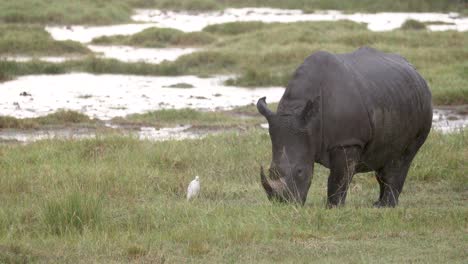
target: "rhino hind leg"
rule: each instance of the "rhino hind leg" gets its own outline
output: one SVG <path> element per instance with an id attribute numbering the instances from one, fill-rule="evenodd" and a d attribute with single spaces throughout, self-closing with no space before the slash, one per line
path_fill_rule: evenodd
<path id="1" fill-rule="evenodd" d="M 380 187 L 380 193 L 378 201 L 374 203 L 374 207 L 395 207 L 398 203 L 399 196 L 402 192 L 403 186 L 411 164 L 415 156 L 427 137 L 429 131 L 426 131 L 410 144 L 409 145 L 400 158 L 391 161 L 376 173 L 376 177 Z"/>
<path id="2" fill-rule="evenodd" d="M 385 166 L 384 168 L 377 172 L 377 179 L 379 183 L 380 189 L 380 193 L 378 201 L 374 203 L 374 207 L 395 207 L 398 203 L 399 196 L 402 191 L 403 187 L 409 168 L 411 162 L 404 162 L 399 160 L 397 161 L 392 161 L 391 164 Z"/>

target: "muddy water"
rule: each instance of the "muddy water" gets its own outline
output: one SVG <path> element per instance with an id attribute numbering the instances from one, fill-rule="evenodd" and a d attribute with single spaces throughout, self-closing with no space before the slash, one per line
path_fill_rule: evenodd
<path id="1" fill-rule="evenodd" d="M 108 120 L 114 117 L 123 116 L 130 114 L 162 109 L 174 109 L 187 108 L 208 110 L 225 109 L 255 103 L 261 96 L 267 96 L 269 101 L 278 101 L 285 88 L 278 87 L 250 89 L 222 85 L 229 76 L 220 76 L 209 78 L 201 78 L 193 76 L 165 77 L 149 77 L 125 75 L 97 75 L 80 73 L 57 75 L 34 75 L 21 77 L 15 80 L 0 84 L 0 114 L 21 118 L 43 116 L 61 109 L 70 109 L 101 120 Z M 194 88 L 173 88 L 179 84 L 183 84 Z M 25 92 L 29 96 L 22 96 Z"/>

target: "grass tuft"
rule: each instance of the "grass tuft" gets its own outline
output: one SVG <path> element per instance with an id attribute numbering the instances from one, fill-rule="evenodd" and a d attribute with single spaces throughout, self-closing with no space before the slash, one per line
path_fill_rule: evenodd
<path id="1" fill-rule="evenodd" d="M 37 128 L 42 126 L 59 125 L 67 125 L 79 123 L 94 123 L 95 121 L 91 120 L 88 116 L 81 113 L 69 110 L 59 110 L 57 112 L 40 117 L 34 118 L 27 118 L 21 119 L 9 116 L 0 116 L 0 129 L 28 129 Z"/>
<path id="2" fill-rule="evenodd" d="M 424 30 L 426 29 L 426 25 L 422 22 L 416 21 L 418 20 L 408 19 L 402 24 L 401 29 L 404 30 Z"/>
<path id="3" fill-rule="evenodd" d="M 167 28 L 149 28 L 130 36 L 124 36 L 120 35 L 114 36 L 105 36 L 93 39 L 91 43 L 97 44 L 128 45 L 135 46 L 150 47 L 161 48 L 169 46 L 198 46 L 210 44 L 215 41 L 215 38 L 208 33 L 202 32 L 195 32 L 185 33 L 179 30 Z"/>
<path id="4" fill-rule="evenodd" d="M 202 31 L 207 32 L 215 34 L 230 35 L 236 35 L 245 33 L 262 29 L 268 27 L 268 24 L 261 22 L 254 21 L 250 22 L 232 22 L 220 24 L 216 24 L 207 26 Z"/>
<path id="5" fill-rule="evenodd" d="M 54 197 L 46 200 L 43 209 L 42 207 L 43 220 L 48 229 L 52 234 L 61 235 L 77 233 L 83 233 L 87 229 L 92 229 L 101 225 L 102 223 L 102 211 L 100 199 L 88 195 L 84 193 L 75 192 L 62 197 Z"/>
<path id="6" fill-rule="evenodd" d="M 0 25 L 0 55 L 49 55 L 47 56 L 60 55 L 89 54 L 90 50 L 78 42 L 70 41 L 55 41 L 43 27 L 27 25 Z"/>

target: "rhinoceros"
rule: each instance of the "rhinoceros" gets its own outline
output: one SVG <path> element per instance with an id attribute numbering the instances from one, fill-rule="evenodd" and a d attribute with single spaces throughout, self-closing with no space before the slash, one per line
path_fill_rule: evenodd
<path id="1" fill-rule="evenodd" d="M 381 191 L 375 207 L 392 207 L 396 206 L 412 161 L 418 151 L 425 141 L 431 129 L 432 119 L 431 93 L 425 81 L 412 65 L 400 55 L 382 52 L 368 47 L 363 47 L 351 53 L 341 54 L 334 54 L 324 51 L 318 51 L 309 56 L 294 72 L 278 105 L 276 114 L 267 107 L 265 96 L 257 101 L 257 109 L 268 121 L 272 150 L 272 158 L 268 178 L 261 167 L 261 182 L 269 199 L 285 202 L 305 203 L 313 175 L 315 161 L 330 169 L 328 180 L 327 207 L 333 207 L 345 204 L 348 187 L 355 173 L 374 171 Z"/>

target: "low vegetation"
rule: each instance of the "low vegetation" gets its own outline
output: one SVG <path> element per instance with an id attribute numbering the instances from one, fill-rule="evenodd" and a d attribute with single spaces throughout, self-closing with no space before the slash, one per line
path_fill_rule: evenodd
<path id="1" fill-rule="evenodd" d="M 253 21 L 251 22 L 232 22 L 220 24 L 215 24 L 206 26 L 203 30 L 203 32 L 207 32 L 220 35 L 236 35 L 245 33 L 255 31 L 262 29 L 268 28 L 268 24 L 261 22 L 257 21 Z"/>
<path id="2" fill-rule="evenodd" d="M 130 21 L 130 17 L 132 12 L 132 7 L 124 0 L 91 0 L 73 1 L 51 0 L 23 0 L 7 1 L 0 1 L 0 23 L 20 23 L 43 24 L 104 24 L 121 23 Z"/>
<path id="3" fill-rule="evenodd" d="M 201 127 L 222 128 L 235 126 L 236 127 L 249 127 L 260 124 L 264 121 L 258 114 L 245 111 L 241 107 L 230 111 L 207 111 L 207 112 L 190 109 L 181 109 L 177 110 L 173 109 L 168 109 L 148 112 L 141 114 L 134 114 L 123 117 L 117 117 L 112 120 L 113 123 L 121 124 L 144 125 L 149 125 L 159 127 L 181 125 L 189 124 L 195 127 Z"/>
<path id="4" fill-rule="evenodd" d="M 46 126 L 61 126 L 75 124 L 92 124 L 96 122 L 85 115 L 74 111 L 68 110 L 59 110 L 57 112 L 40 117 L 34 118 L 24 118 L 22 119 L 9 116 L 4 116 L 0 115 L 0 129 L 27 129 L 40 128 Z"/>
<path id="5" fill-rule="evenodd" d="M 105 36 L 93 39 L 92 44 L 102 44 L 107 45 L 111 44 L 116 45 L 125 45 L 145 47 L 150 47 L 161 48 L 169 46 L 195 46 L 206 45 L 212 43 L 216 40 L 211 34 L 204 32 L 192 32 L 186 33 L 179 30 L 166 28 L 149 28 L 130 36 L 124 36 L 120 35 L 114 36 Z"/>
<path id="6" fill-rule="evenodd" d="M 466 260 L 465 247 L 467 240 L 464 229 L 467 225 L 466 180 L 467 131 L 448 135 L 432 133 L 413 164 L 398 207 L 394 209 L 372 209 L 372 203 L 378 196 L 377 182 L 372 174 L 359 174 L 353 179 L 347 204 L 344 208 L 325 210 L 327 169 L 317 166 L 308 200 L 303 208 L 270 203 L 260 186 L 258 172 L 260 164 L 267 165 L 271 158 L 270 140 L 265 130 L 254 130 L 246 134 L 230 133 L 198 140 L 172 141 L 155 143 L 132 138 L 99 136 L 95 139 L 77 140 L 47 140 L 25 145 L 3 145 L 0 152 L 0 196 L 2 203 L 0 210 L 0 261 L 71 262 L 230 262 L 312 262 L 323 263 L 348 262 L 422 262 L 426 263 L 439 262 L 462 263 Z M 200 175 L 202 190 L 200 198 L 190 203 L 185 201 L 185 188 L 195 175 Z"/>
<path id="7" fill-rule="evenodd" d="M 73 41 L 57 41 L 52 38 L 49 33 L 45 31 L 43 27 L 23 25 L 0 25 L 0 55 L 40 55 L 45 56 L 64 55 L 85 54 L 89 54 L 90 50 L 81 44 Z"/>
<path id="8" fill-rule="evenodd" d="M 416 21 L 418 20 L 409 19 L 404 22 L 401 27 L 402 30 L 425 30 L 426 28 L 426 24 L 422 22 Z"/>

